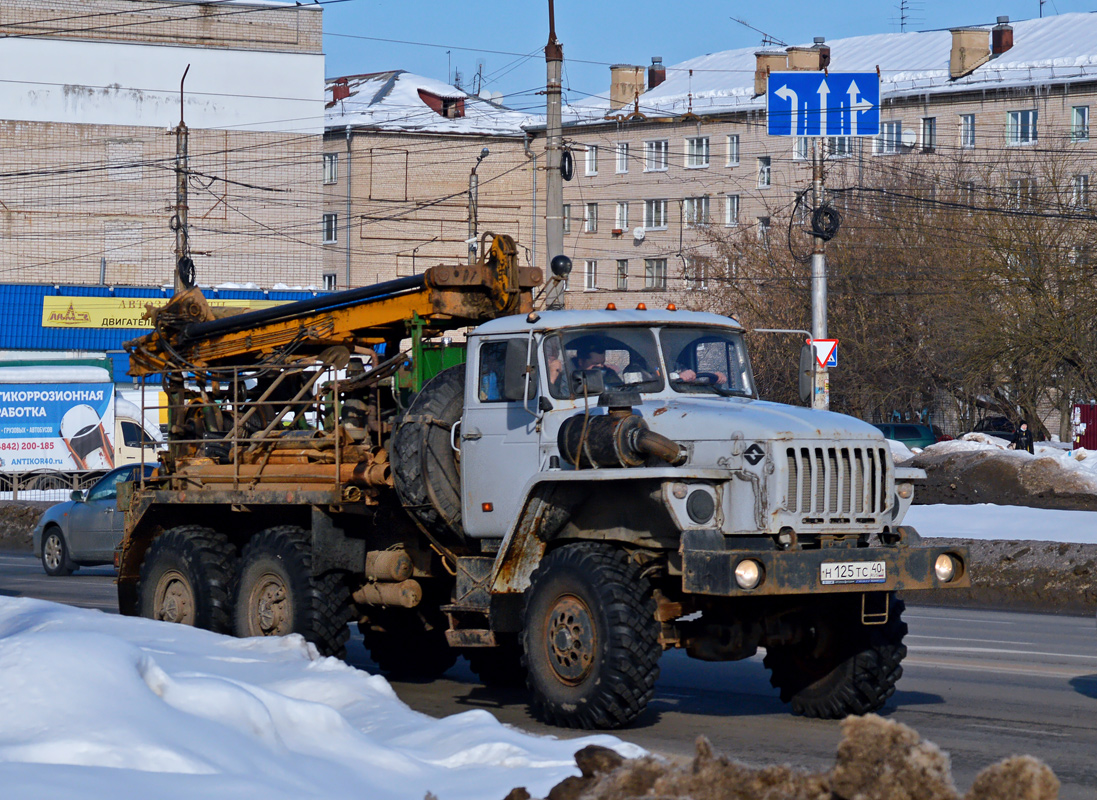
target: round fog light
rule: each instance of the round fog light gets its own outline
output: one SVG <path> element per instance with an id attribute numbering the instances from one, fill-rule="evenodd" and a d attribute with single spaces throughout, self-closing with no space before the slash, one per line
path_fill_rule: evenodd
<path id="1" fill-rule="evenodd" d="M 762 575 L 761 565 L 756 561 L 749 559 L 745 559 L 739 563 L 735 569 L 735 579 L 737 584 L 743 589 L 753 589 L 760 583 Z"/>
<path id="2" fill-rule="evenodd" d="M 941 554 L 936 559 L 934 567 L 937 579 L 942 583 L 951 581 L 955 575 L 956 567 L 955 561 L 951 555 L 945 554 Z"/>

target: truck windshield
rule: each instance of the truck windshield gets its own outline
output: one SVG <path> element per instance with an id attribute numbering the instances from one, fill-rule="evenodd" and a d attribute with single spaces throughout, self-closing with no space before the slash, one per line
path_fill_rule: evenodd
<path id="1" fill-rule="evenodd" d="M 729 396 L 754 397 L 754 389 L 752 377 L 741 334 L 734 331 L 709 328 L 667 327 L 660 330 L 660 342 L 671 388 L 676 392 L 689 393 L 705 392 Z"/>
<path id="2" fill-rule="evenodd" d="M 552 397 L 559 399 L 574 399 L 572 376 L 575 372 L 590 371 L 602 371 L 606 388 L 625 387 L 641 392 L 657 392 L 663 390 L 664 382 L 654 334 L 649 328 L 588 327 L 551 334 L 545 337 L 543 347 L 549 391 Z"/>

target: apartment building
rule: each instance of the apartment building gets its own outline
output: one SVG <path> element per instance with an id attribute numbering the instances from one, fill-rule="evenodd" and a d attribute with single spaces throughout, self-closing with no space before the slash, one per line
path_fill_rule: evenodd
<path id="1" fill-rule="evenodd" d="M 182 116 L 188 129 L 188 206 L 191 250 L 201 284 L 311 285 L 321 283 L 323 250 L 317 221 L 321 212 L 319 171 L 323 125 L 323 64 L 320 7 L 290 2 L 176 2 L 172 0 L 5 0 L 0 7 L 0 246 L 0 273 L 4 281 L 157 287 L 173 280 L 177 137 L 172 132 Z"/>
<path id="2" fill-rule="evenodd" d="M 509 234 L 517 240 L 524 265 L 539 266 L 538 242 L 543 236 L 543 216 L 538 216 L 537 156 L 523 127 L 528 116 L 499 106 L 496 99 L 474 95 L 433 79 L 398 70 L 328 79 L 322 176 L 324 207 L 321 224 L 324 252 L 324 287 L 330 289 L 354 287 L 416 274 L 437 263 L 463 263 L 477 254 L 469 249 L 484 232 Z"/>
<path id="3" fill-rule="evenodd" d="M 569 307 L 602 307 L 607 303 L 663 302 L 706 289 L 710 276 L 700 266 L 733 270 L 735 266 L 707 263 L 713 231 L 750 236 L 785 247 L 785 228 L 797 194 L 810 184 L 810 139 L 767 136 L 765 91 L 768 73 L 788 70 L 879 71 L 881 86 L 881 133 L 875 137 L 825 139 L 827 184 L 839 209 L 853 190 L 915 185 L 929 197 L 944 192 L 969 204 L 1030 205 L 1036 198 L 1079 210 L 1090 207 L 1089 183 L 1097 168 L 1097 144 L 1090 137 L 1090 112 L 1097 107 L 1097 13 L 1080 13 L 947 31 L 869 35 L 776 50 L 741 49 L 701 56 L 667 68 L 656 58 L 648 69 L 624 64 L 612 67 L 609 97 L 565 110 L 565 138 L 575 157 L 575 179 L 565 184 L 565 243 L 575 267 L 568 286 Z"/>

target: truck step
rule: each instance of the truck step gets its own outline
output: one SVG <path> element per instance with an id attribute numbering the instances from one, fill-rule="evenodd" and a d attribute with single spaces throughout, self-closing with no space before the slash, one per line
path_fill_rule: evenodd
<path id="1" fill-rule="evenodd" d="M 452 647 L 458 648 L 467 647 L 493 647 L 498 645 L 494 631 L 487 629 L 465 629 L 455 630 L 451 629 L 446 631 L 447 642 Z"/>

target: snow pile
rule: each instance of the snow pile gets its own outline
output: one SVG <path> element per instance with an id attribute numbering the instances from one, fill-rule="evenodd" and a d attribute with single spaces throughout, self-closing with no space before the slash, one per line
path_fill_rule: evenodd
<path id="1" fill-rule="evenodd" d="M 587 744 L 601 744 L 631 758 L 644 751 L 607 735 L 564 741 L 524 734 L 503 726 L 486 711 L 476 710 L 437 720 L 410 710 L 398 700 L 387 682 L 330 658 L 322 658 L 300 636 L 240 640 L 186 627 L 66 607 L 41 601 L 0 597 L 0 782 L 5 800 L 57 797 L 110 798 L 145 795 L 163 800 L 334 797 L 415 800 L 431 792 L 441 800 L 503 798 L 516 785 L 542 795 L 566 776 L 578 774 L 573 754 Z"/>
<path id="2" fill-rule="evenodd" d="M 903 519 L 903 524 L 913 526 L 923 538 L 968 539 L 990 541 L 1032 541 L 1089 544 L 1097 544 L 1097 511 L 1046 509 L 1005 505 L 984 504 L 970 505 L 934 504 L 930 505 L 913 505 Z"/>

